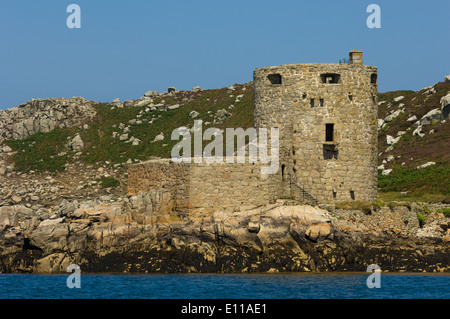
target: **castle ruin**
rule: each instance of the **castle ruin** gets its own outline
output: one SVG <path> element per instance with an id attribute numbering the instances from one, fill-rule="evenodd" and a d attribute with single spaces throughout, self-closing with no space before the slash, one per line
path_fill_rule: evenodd
<path id="1" fill-rule="evenodd" d="M 294 64 L 254 69 L 254 128 L 279 128 L 279 169 L 277 174 L 260 175 L 260 163 L 201 163 L 176 163 L 169 159 L 155 160 L 133 165 L 129 168 L 128 183 L 128 195 L 132 195 L 158 190 L 165 193 L 171 209 L 180 213 L 223 211 L 239 211 L 273 202 L 280 198 L 292 198 L 313 204 L 355 200 L 374 201 L 377 197 L 377 67 L 362 65 L 362 51 L 349 51 L 349 63 Z"/>

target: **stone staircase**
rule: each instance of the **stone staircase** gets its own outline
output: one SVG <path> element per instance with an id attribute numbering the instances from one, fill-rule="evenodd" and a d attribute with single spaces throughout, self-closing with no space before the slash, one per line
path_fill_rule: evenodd
<path id="1" fill-rule="evenodd" d="M 291 174 L 289 174 L 290 189 L 291 197 L 297 200 L 301 201 L 310 205 L 315 206 L 319 203 L 317 199 L 312 195 L 306 191 L 293 179 Z"/>

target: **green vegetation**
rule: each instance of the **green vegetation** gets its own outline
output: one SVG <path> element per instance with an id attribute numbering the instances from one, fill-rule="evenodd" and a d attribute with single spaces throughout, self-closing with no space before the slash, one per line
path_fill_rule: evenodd
<path id="1" fill-rule="evenodd" d="M 123 163 L 129 158 L 143 160 L 147 160 L 153 157 L 167 158 L 171 156 L 171 151 L 173 147 L 179 140 L 172 141 L 170 137 L 174 129 L 183 126 L 192 127 L 195 119 L 203 119 L 203 130 L 212 127 L 222 128 L 229 127 L 247 127 L 253 125 L 253 93 L 249 91 L 239 103 L 234 103 L 236 97 L 230 97 L 225 89 L 204 91 L 200 95 L 176 110 L 170 111 L 154 111 L 145 113 L 138 119 L 143 122 L 139 124 L 129 124 L 129 120 L 136 119 L 141 111 L 145 110 L 146 106 L 127 108 L 122 108 L 111 110 L 111 105 L 105 104 L 99 105 L 97 117 L 88 130 L 82 137 L 87 146 L 84 151 L 84 159 L 89 162 L 109 161 L 115 163 Z M 132 145 L 112 137 L 114 132 L 120 135 L 123 131 L 119 129 L 120 122 L 129 127 L 128 137 L 133 136 L 142 142 L 138 145 Z M 227 109 L 230 104 L 236 104 L 235 108 L 228 110 L 233 114 L 218 125 L 213 124 L 214 116 L 219 109 Z M 165 105 L 172 105 L 180 103 L 172 97 L 164 97 Z M 153 142 L 154 138 L 160 133 L 164 133 L 165 139 L 161 141 Z M 193 119 L 188 116 L 193 110 L 200 114 L 197 118 Z M 154 104 L 161 103 L 163 98 L 156 98 Z M 148 122 L 154 117 L 153 124 Z"/>
<path id="2" fill-rule="evenodd" d="M 442 213 L 445 217 L 450 218 L 450 208 L 441 208 L 437 210 L 437 213 Z"/>
<path id="3" fill-rule="evenodd" d="M 96 179 L 97 182 L 99 182 L 102 188 L 107 188 L 116 187 L 120 185 L 120 181 L 115 178 L 111 177 L 104 177 Z"/>
<path id="4" fill-rule="evenodd" d="M 365 214 L 369 214 L 371 211 L 374 204 L 369 202 L 363 201 L 344 201 L 336 204 L 335 207 L 337 209 L 356 210 L 362 210 Z"/>
<path id="5" fill-rule="evenodd" d="M 405 96 L 405 97 L 410 94 L 415 93 L 414 91 L 410 90 L 400 90 L 396 91 L 391 91 L 383 93 L 379 93 L 379 100 L 390 101 L 391 101 L 395 98 L 399 97 L 400 96 Z"/>
<path id="6" fill-rule="evenodd" d="M 431 209 L 427 206 L 429 205 L 424 205 L 426 206 L 423 206 L 419 208 L 421 213 L 422 213 L 426 215 L 430 214 L 432 212 Z"/>
<path id="7" fill-rule="evenodd" d="M 417 213 L 417 217 L 419 222 L 419 226 L 422 228 L 424 225 L 426 221 L 426 215 L 422 213 Z"/>
<path id="8" fill-rule="evenodd" d="M 59 128 L 47 133 L 38 133 L 21 140 L 9 140 L 4 142 L 17 152 L 14 156 L 15 166 L 18 171 L 26 171 L 33 170 L 37 172 L 48 171 L 61 171 L 65 169 L 65 165 L 71 156 L 70 152 L 66 152 L 65 146 L 68 138 L 73 133 L 74 129 L 59 129 Z"/>
<path id="9" fill-rule="evenodd" d="M 372 203 L 372 206 L 376 209 L 380 209 L 383 205 L 384 207 L 384 204 L 379 198 L 378 200 Z"/>
<path id="10" fill-rule="evenodd" d="M 427 215 L 431 214 L 432 211 L 431 210 L 428 206 L 429 205 L 425 205 L 420 207 L 418 212 L 417 213 L 417 217 L 419 222 L 419 226 L 422 228 L 426 222 L 427 216 Z"/>
<path id="11" fill-rule="evenodd" d="M 379 192 L 379 199 L 386 203 L 391 202 L 418 202 L 441 203 L 450 203 L 450 195 L 434 194 L 425 193 L 421 194 L 412 195 L 395 192 Z"/>
<path id="12" fill-rule="evenodd" d="M 415 196 L 427 194 L 450 195 L 450 189 L 449 185 L 450 175 L 450 166 L 448 166 L 446 162 L 441 162 L 428 167 L 419 169 L 414 168 L 410 169 L 399 167 L 394 169 L 392 173 L 386 176 L 379 174 L 379 187 L 382 192 L 408 192 L 409 196 Z"/>
<path id="13" fill-rule="evenodd" d="M 130 158 L 144 161 L 153 158 L 169 158 L 173 147 L 179 140 L 171 141 L 171 134 L 174 129 L 183 126 L 193 127 L 194 120 L 203 119 L 203 131 L 210 127 L 215 127 L 222 129 L 229 127 L 241 127 L 245 129 L 253 126 L 253 89 L 249 87 L 244 91 L 241 87 L 231 94 L 226 89 L 204 90 L 195 95 L 186 103 L 181 100 L 188 95 L 165 96 L 154 98 L 154 105 L 161 103 L 167 106 L 178 104 L 184 105 L 176 110 L 159 110 L 144 112 L 148 105 L 131 107 L 117 108 L 110 104 L 98 104 L 97 109 L 97 114 L 86 131 L 76 128 L 56 129 L 48 133 L 38 133 L 22 140 L 10 140 L 5 143 L 18 152 L 14 158 L 16 169 L 20 171 L 54 172 L 64 170 L 66 164 L 74 160 L 72 151 L 68 150 L 67 143 L 75 134 L 79 133 L 85 145 L 79 158 L 80 161 L 94 164 L 108 162 L 113 164 L 126 162 Z M 140 140 L 139 146 L 119 140 L 119 136 L 124 134 L 123 127 L 128 127 L 128 138 L 133 137 Z M 214 124 L 214 117 L 221 108 L 226 110 L 232 114 L 219 123 Z M 156 136 L 161 133 L 165 134 L 165 140 L 153 142 Z M 193 111 L 199 112 L 199 116 L 193 119 L 188 115 Z M 236 95 L 243 95 L 242 100 L 236 103 Z M 138 120 L 141 122 L 130 123 L 131 120 Z M 205 141 L 203 147 L 210 142 Z M 233 109 L 228 107 L 234 105 Z"/>

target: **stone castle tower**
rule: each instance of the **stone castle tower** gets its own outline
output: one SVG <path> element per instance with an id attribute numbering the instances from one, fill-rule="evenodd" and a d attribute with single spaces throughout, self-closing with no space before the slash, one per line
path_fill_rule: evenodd
<path id="1" fill-rule="evenodd" d="M 311 204 L 353 200 L 375 201 L 377 196 L 377 71 L 375 67 L 362 65 L 362 51 L 350 51 L 349 64 L 296 64 L 262 68 L 254 70 L 254 120 L 256 129 L 277 127 L 279 131 L 279 168 L 277 174 L 261 175 L 260 163 L 176 163 L 170 159 L 153 160 L 133 165 L 128 170 L 128 195 L 132 196 L 143 193 L 158 198 L 158 210 L 175 212 L 181 216 L 188 216 L 193 213 L 210 214 L 215 211 L 240 211 L 274 202 L 280 198 L 293 198 Z"/>
<path id="2" fill-rule="evenodd" d="M 281 196 L 290 197 L 306 196 L 309 201 L 327 202 L 353 200 L 374 201 L 377 196 L 377 67 L 362 65 L 362 51 L 350 51 L 349 64 L 295 64 L 261 68 L 254 71 L 254 115 L 255 127 L 278 127 L 280 132 L 280 158 Z"/>

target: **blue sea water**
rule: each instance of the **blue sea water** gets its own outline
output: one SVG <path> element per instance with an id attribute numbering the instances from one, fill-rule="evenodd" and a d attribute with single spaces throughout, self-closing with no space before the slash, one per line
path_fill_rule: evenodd
<path id="1" fill-rule="evenodd" d="M 81 274 L 80 278 L 81 288 L 68 288 L 66 283 L 69 275 L 40 275 L 0 274 L 0 299 L 293 299 L 438 299 L 450 299 L 450 275 L 432 274 L 380 274 L 381 288 L 368 288 L 366 282 L 369 274 L 352 273 L 348 274 L 315 274 L 293 273 L 290 274 L 177 274 L 163 275 L 157 274 L 139 275 L 103 274 L 95 275 Z"/>

